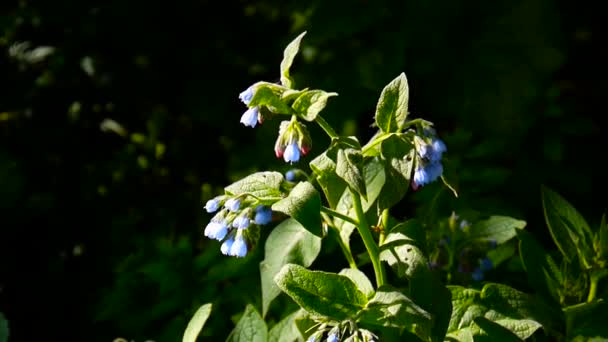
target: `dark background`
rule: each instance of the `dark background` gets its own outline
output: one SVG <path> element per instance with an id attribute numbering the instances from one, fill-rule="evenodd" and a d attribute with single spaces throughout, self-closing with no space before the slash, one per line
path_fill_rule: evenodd
<path id="1" fill-rule="evenodd" d="M 252 130 L 238 123 L 244 109 L 237 94 L 258 80 L 277 81 L 283 47 L 303 30 L 309 31 L 292 71 L 299 86 L 339 92 L 322 114 L 341 133 L 370 137 L 376 102 L 382 88 L 402 71 L 409 77 L 411 115 L 435 122 L 439 135 L 447 142 L 446 174 L 461 192 L 458 200 L 436 183 L 409 197 L 392 212 L 398 216 L 419 216 L 435 197 L 440 205 L 430 208 L 442 217 L 469 210 L 487 214 L 504 214 L 527 220 L 529 229 L 540 239 L 549 242 L 542 215 L 539 186 L 546 183 L 573 203 L 594 226 L 607 208 L 605 170 L 607 139 L 603 128 L 608 61 L 600 26 L 605 15 L 593 1 L 506 0 L 492 1 L 237 1 L 55 1 L 2 2 L 0 17 L 0 308 L 9 321 L 12 341 L 109 341 L 119 336 L 132 340 L 177 341 L 197 305 L 214 301 L 214 311 L 203 334 L 221 339 L 228 335 L 235 317 L 248 302 L 259 303 L 259 248 L 243 261 L 220 256 L 218 243 L 204 238 L 201 232 L 209 218 L 201 206 L 230 182 L 257 170 L 290 168 L 274 157 L 273 148 L 279 121 L 270 121 Z M 320 153 L 328 142 L 317 126 L 309 125 L 314 141 L 311 156 Z M 52 46 L 55 52 L 38 60 L 27 52 L 41 46 Z M 122 134 L 100 128 L 105 119 L 112 119 L 127 131 Z M 30 48 L 20 52 L 14 47 L 27 40 Z M 279 317 L 279 308 L 269 318 Z"/>

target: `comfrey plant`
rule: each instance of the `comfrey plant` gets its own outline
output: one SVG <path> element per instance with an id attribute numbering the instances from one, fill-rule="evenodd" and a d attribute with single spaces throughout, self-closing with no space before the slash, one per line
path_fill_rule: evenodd
<path id="1" fill-rule="evenodd" d="M 257 245 L 262 227 L 276 224 L 265 241 L 264 259 L 260 264 L 262 290 L 261 313 L 249 304 L 229 337 L 228 341 L 356 341 L 405 340 L 442 341 L 446 338 L 471 341 L 477 336 L 527 338 L 544 325 L 544 321 L 535 321 L 522 307 L 540 307 L 523 293 L 501 284 L 486 284 L 481 292 L 457 286 L 445 287 L 434 270 L 441 263 L 436 246 L 426 246 L 433 236 L 416 220 L 398 221 L 388 210 L 403 199 L 410 189 L 417 190 L 439 179 L 454 192 L 443 176 L 442 158 L 447 149 L 430 122 L 419 118 L 410 120 L 408 109 L 409 88 L 405 75 L 401 74 L 382 89 L 375 113 L 376 134 L 363 146 L 355 136 L 339 136 L 320 114 L 329 99 L 338 94 L 315 89 L 297 89 L 288 72 L 299 48 L 304 32 L 286 47 L 280 69 L 281 83 L 256 82 L 238 95 L 246 108 L 240 119 L 241 124 L 253 128 L 267 120 L 285 118 L 281 123 L 274 149 L 276 156 L 295 167 L 285 174 L 270 171 L 254 173 L 226 187 L 225 193 L 205 203 L 206 212 L 216 213 L 204 230 L 204 235 L 220 242 L 219 248 L 224 255 L 243 258 Z M 464 249 L 480 242 L 493 248 L 513 238 L 526 223 L 509 218 L 494 217 L 471 225 L 452 217 L 448 229 L 437 228 L 441 235 L 453 240 L 444 242 L 448 252 L 448 261 L 441 266 L 451 274 L 463 258 L 457 259 Z M 349 267 L 335 273 L 307 269 L 319 255 L 323 240 L 335 239 Z M 306 125 L 318 124 L 332 141 L 327 148 L 309 162 L 310 174 L 296 164 L 311 151 L 312 141 Z M 300 307 L 269 328 L 264 320 L 273 302 L 283 292 Z M 199 308 L 186 330 L 183 341 L 194 342 L 211 311 L 211 303 Z M 500 261 L 476 253 L 478 265 L 467 272 L 469 282 L 477 282 Z M 351 237 L 362 241 L 365 253 L 354 253 L 351 249 Z M 374 282 L 362 270 L 373 270 Z M 393 271 L 387 273 L 386 263 Z"/>

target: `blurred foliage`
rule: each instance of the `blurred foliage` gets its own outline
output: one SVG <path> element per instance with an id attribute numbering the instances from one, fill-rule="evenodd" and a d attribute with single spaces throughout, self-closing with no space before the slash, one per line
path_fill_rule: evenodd
<path id="1" fill-rule="evenodd" d="M 265 169 L 288 170 L 272 153 L 279 122 L 270 121 L 252 131 L 238 123 L 243 108 L 236 95 L 257 80 L 278 81 L 282 47 L 300 31 L 309 31 L 293 74 L 298 84 L 340 93 L 323 112 L 329 123 L 345 122 L 341 133 L 371 135 L 372 116 L 381 87 L 404 70 L 411 86 L 411 112 L 435 122 L 449 149 L 445 167 L 448 178 L 457 185 L 461 198 L 455 199 L 439 185 L 429 186 L 395 209 L 394 216 L 444 217 L 453 211 L 525 217 L 530 231 L 544 235 L 538 190 L 540 183 L 550 184 L 577 205 L 587 218 L 606 209 L 602 196 L 606 191 L 601 150 L 608 142 L 594 113 L 602 111 L 606 75 L 604 46 L 599 41 L 601 13 L 590 1 L 574 3 L 545 0 L 488 1 L 333 1 L 285 2 L 268 0 L 251 2 L 176 1 L 170 4 L 139 1 L 23 1 L 0 4 L 0 76 L 0 212 L 3 227 L 0 242 L 0 309 L 10 320 L 12 341 L 47 339 L 107 341 L 119 337 L 135 340 L 173 341 L 180 337 L 190 316 L 201 303 L 214 302 L 214 311 L 202 334 L 209 336 L 226 336 L 246 303 L 259 304 L 259 249 L 244 261 L 221 257 L 215 242 L 204 239 L 201 232 L 209 216 L 203 213 L 202 204 L 229 183 L 253 171 Z M 310 126 L 314 148 L 328 143 L 317 127 Z M 341 269 L 333 259 L 321 256 L 317 262 L 325 268 Z"/>

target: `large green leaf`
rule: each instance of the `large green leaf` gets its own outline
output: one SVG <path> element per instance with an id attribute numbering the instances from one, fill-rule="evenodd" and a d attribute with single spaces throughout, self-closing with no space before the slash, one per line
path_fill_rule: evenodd
<path id="1" fill-rule="evenodd" d="M 375 120 L 378 127 L 385 133 L 397 132 L 403 125 L 407 117 L 408 111 L 409 89 L 406 77 L 404 73 L 401 73 L 397 78 L 392 81 L 383 89 L 376 109 Z"/>
<path id="2" fill-rule="evenodd" d="M 283 213 L 292 217 L 312 233 L 318 236 L 322 236 L 321 218 L 320 214 L 321 200 L 318 191 L 308 182 L 304 181 L 297 184 L 291 191 L 287 197 L 277 202 L 272 205 L 272 210 Z"/>
<path id="3" fill-rule="evenodd" d="M 498 324 L 512 332 L 520 338 L 525 339 L 532 335 L 535 331 L 542 327 L 549 330 L 560 328 L 561 315 L 557 314 L 555 309 L 546 305 L 537 298 L 501 284 L 494 284 L 488 283 L 481 291 L 455 286 L 448 287 L 452 293 L 453 310 L 448 330 L 449 336 L 459 335 L 459 330 L 470 328 L 476 318 L 483 317 Z"/>
<path id="4" fill-rule="evenodd" d="M 297 98 L 292 105 L 293 109 L 298 116 L 308 121 L 314 121 L 317 116 L 325 107 L 328 99 L 333 96 L 337 96 L 338 94 L 334 92 L 329 93 L 321 90 L 311 90 L 304 93 Z"/>
<path id="5" fill-rule="evenodd" d="M 357 269 L 350 268 L 346 268 L 341 270 L 339 274 L 347 277 L 351 279 L 357 286 L 359 290 L 365 294 L 367 298 L 371 298 L 375 294 L 374 288 L 371 282 L 367 276 L 361 271 Z"/>
<path id="6" fill-rule="evenodd" d="M 183 336 L 182 342 L 195 342 L 199 334 L 207 320 L 211 312 L 212 308 L 212 304 L 208 303 L 201 306 L 196 312 L 188 324 Z"/>
<path id="7" fill-rule="evenodd" d="M 265 244 L 265 258 L 260 264 L 260 270 L 262 289 L 262 306 L 263 316 L 265 316 L 271 303 L 281 292 L 279 288 L 274 282 L 274 278 L 284 265 L 289 263 L 302 265 L 306 267 L 310 266 L 319 254 L 321 247 L 321 239 L 312 234 L 307 230 L 297 221 L 293 219 L 288 219 L 283 222 L 274 228 L 268 237 Z"/>
<path id="8" fill-rule="evenodd" d="M 238 323 L 228 337 L 226 341 L 231 342 L 267 342 L 268 338 L 268 330 L 266 324 L 262 318 L 252 305 L 247 305 L 246 309 Z"/>
<path id="9" fill-rule="evenodd" d="M 230 195 L 234 195 L 249 194 L 258 198 L 265 204 L 273 203 L 282 196 L 280 189 L 283 179 L 283 175 L 278 172 L 270 172 L 259 172 L 248 176 L 230 185 L 225 188 L 226 193 Z"/>
<path id="10" fill-rule="evenodd" d="M 344 180 L 336 175 L 336 169 L 337 151 L 340 147 L 334 146 L 318 156 L 310 162 L 310 167 L 316 175 L 317 180 L 322 189 L 331 208 L 336 208 L 340 199 L 346 188 L 346 184 Z"/>
<path id="11" fill-rule="evenodd" d="M 559 195 L 548 188 L 543 186 L 541 190 L 541 194 L 544 213 L 547 225 L 554 241 L 564 256 L 564 258 L 570 262 L 576 260 L 576 255 L 580 260 L 582 266 L 588 269 L 592 266 L 593 251 L 592 250 L 592 234 L 590 228 L 585 220 L 572 205 Z"/>
<path id="12" fill-rule="evenodd" d="M 366 199 L 367 197 L 365 182 L 361 168 L 362 160 L 361 152 L 351 148 L 341 149 L 337 150 L 336 174 L 341 178 L 354 190 Z"/>
<path id="13" fill-rule="evenodd" d="M 405 195 L 410 187 L 412 171 L 414 161 L 415 151 L 410 143 L 405 140 L 402 136 L 395 134 L 384 140 L 381 144 L 381 153 L 385 167 L 386 181 L 384 185 L 385 190 L 381 193 L 380 200 L 380 208 L 389 208 L 400 201 Z"/>
<path id="14" fill-rule="evenodd" d="M 297 310 L 284 318 L 272 327 L 269 332 L 268 337 L 268 342 L 293 342 L 298 340 L 301 336 L 295 321 L 304 315 L 303 310 Z"/>
<path id="15" fill-rule="evenodd" d="M 405 295 L 398 291 L 394 290 L 387 286 L 379 289 L 360 314 L 359 321 L 365 324 L 370 325 L 405 329 L 417 335 L 424 340 L 429 340 L 429 334 L 432 324 L 432 318 L 430 314 L 421 308 Z"/>
<path id="16" fill-rule="evenodd" d="M 524 221 L 505 216 L 492 216 L 487 219 L 479 221 L 473 224 L 469 231 L 469 240 L 488 241 L 494 240 L 497 244 L 501 244 L 516 236 L 517 230 L 522 229 L 526 226 L 526 222 Z"/>
<path id="17" fill-rule="evenodd" d="M 560 297 L 559 288 L 563 278 L 562 274 L 557 267 L 553 267 L 555 264 L 550 255 L 546 253 L 541 245 L 534 239 L 532 235 L 524 231 L 518 231 L 517 234 L 519 241 L 520 257 L 528 278 L 530 285 L 539 293 L 552 300 L 556 303 L 560 303 Z"/>
<path id="18" fill-rule="evenodd" d="M 432 329 L 430 334 L 432 341 L 441 341 L 447 330 L 450 319 L 450 314 L 452 305 L 449 292 L 437 277 L 429 270 L 428 261 L 418 246 L 423 244 L 424 234 L 424 228 L 415 220 L 409 220 L 394 227 L 387 236 L 384 242 L 380 247 L 380 258 L 393 267 L 399 277 L 408 278 L 410 297 L 421 307 L 432 314 L 434 318 Z"/>
<path id="19" fill-rule="evenodd" d="M 290 76 L 290 68 L 292 64 L 295 57 L 299 51 L 300 43 L 306 32 L 305 30 L 291 42 L 288 45 L 285 49 L 283 55 L 283 59 L 280 64 L 281 80 L 282 85 L 289 88 L 293 88 L 293 82 Z"/>
<path id="20" fill-rule="evenodd" d="M 339 321 L 354 317 L 358 312 L 364 308 L 367 303 L 367 299 L 364 293 L 360 291 L 352 280 L 345 276 L 321 271 L 310 271 L 300 265 L 289 264 L 284 266 L 276 276 L 275 281 L 280 288 L 305 310 L 312 315 L 317 316 L 329 317 Z"/>

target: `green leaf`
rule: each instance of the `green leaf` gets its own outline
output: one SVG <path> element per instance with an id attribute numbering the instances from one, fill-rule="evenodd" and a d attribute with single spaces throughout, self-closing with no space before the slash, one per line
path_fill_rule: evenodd
<path id="1" fill-rule="evenodd" d="M 300 265 L 289 264 L 284 266 L 274 279 L 277 285 L 295 301 L 299 305 L 311 315 L 329 317 L 339 321 L 354 317 L 358 312 L 364 308 L 367 303 L 367 298 L 348 277 L 336 274 L 319 271 L 310 271 Z"/>
<path id="2" fill-rule="evenodd" d="M 336 169 L 337 151 L 340 147 L 334 146 L 318 156 L 310 162 L 310 166 L 316 176 L 318 182 L 322 189 L 331 208 L 336 208 L 340 199 L 346 188 L 346 184 L 344 180 L 336 175 Z"/>
<path id="3" fill-rule="evenodd" d="M 262 308 L 263 316 L 265 316 L 272 301 L 279 295 L 281 291 L 275 283 L 274 278 L 283 266 L 289 263 L 302 265 L 306 267 L 310 266 L 318 255 L 321 249 L 321 239 L 312 234 L 302 226 L 299 222 L 294 219 L 287 219 L 273 229 L 266 241 L 265 246 L 265 258 L 260 264 L 260 270 L 262 289 Z"/>
<path id="4" fill-rule="evenodd" d="M 277 202 L 272 205 L 272 210 L 283 213 L 292 217 L 312 233 L 318 236 L 322 236 L 321 218 L 320 214 L 321 202 L 320 196 L 318 192 L 310 183 L 305 181 L 297 184 L 291 191 L 287 197 Z"/>
<path id="5" fill-rule="evenodd" d="M 598 254 L 604 261 L 608 261 L 608 225 L 606 221 L 606 217 L 605 213 L 602 217 L 602 218 L 599 230 L 599 239 Z"/>
<path id="6" fill-rule="evenodd" d="M 249 108 L 259 106 L 265 107 L 272 112 L 278 114 L 292 114 L 292 110 L 285 99 L 283 99 L 283 95 L 287 88 L 281 86 L 273 83 L 265 82 L 259 82 L 253 85 L 255 91 L 254 95 L 248 105 Z"/>
<path id="7" fill-rule="evenodd" d="M 385 175 L 384 168 L 381 162 L 375 159 L 369 159 L 364 165 L 362 170 L 364 179 L 367 197 L 362 199 L 362 207 L 365 213 L 371 208 L 372 208 L 373 204 L 380 195 L 386 180 Z"/>
<path id="8" fill-rule="evenodd" d="M 449 292 L 437 277 L 429 270 L 428 261 L 417 245 L 424 244 L 424 228 L 415 220 L 409 220 L 394 227 L 387 236 L 384 242 L 380 247 L 380 258 L 388 263 L 396 272 L 399 277 L 407 278 L 409 282 L 410 297 L 422 308 L 434 315 L 435 319 L 430 333 L 432 341 L 442 341 L 448 327 L 452 305 Z"/>
<path id="9" fill-rule="evenodd" d="M 608 303 L 605 301 L 596 301 L 589 303 L 582 303 L 567 307 L 563 309 L 566 319 L 566 329 L 569 339 L 578 336 L 592 337 L 599 336 L 605 337 L 608 336 L 608 326 L 606 323 L 606 313 L 608 310 Z"/>
<path id="10" fill-rule="evenodd" d="M 362 323 L 375 326 L 389 327 L 405 329 L 415 334 L 425 341 L 429 339 L 429 332 L 432 325 L 432 319 L 430 314 L 418 306 L 410 299 L 399 291 L 396 291 L 387 286 L 384 286 L 379 289 L 360 314 L 359 321 Z"/>
<path id="11" fill-rule="evenodd" d="M 389 208 L 400 201 L 405 195 L 410 187 L 411 181 L 412 170 L 414 163 L 415 150 L 413 149 L 411 144 L 398 135 L 393 135 L 381 142 L 381 153 L 384 164 L 386 177 L 385 188 L 380 197 L 380 208 Z"/>
<path id="12" fill-rule="evenodd" d="M 375 293 L 373 285 L 369 279 L 364 273 L 357 269 L 347 268 L 341 270 L 339 274 L 347 277 L 353 281 L 357 286 L 359 290 L 365 294 L 368 299 L 372 297 Z"/>
<path id="13" fill-rule="evenodd" d="M 528 233 L 524 231 L 518 231 L 517 234 L 519 241 L 520 257 L 528 278 L 530 285 L 539 293 L 550 299 L 554 300 L 556 303 L 560 302 L 559 286 L 562 282 L 562 273 L 555 267 L 551 267 L 555 264 L 550 255 L 546 253 L 541 245 Z"/>
<path id="14" fill-rule="evenodd" d="M 266 342 L 268 338 L 268 330 L 266 324 L 262 318 L 252 305 L 247 305 L 246 309 L 238 323 L 228 337 L 226 341 L 233 342 Z"/>
<path id="15" fill-rule="evenodd" d="M 555 308 L 549 307 L 537 298 L 516 290 L 505 285 L 488 283 L 481 291 L 454 286 L 448 286 L 452 294 L 453 310 L 448 331 L 449 335 L 457 334 L 458 330 L 469 328 L 473 325 L 476 318 L 483 317 L 498 324 L 512 332 L 520 338 L 525 339 L 529 337 L 537 330 L 542 327 L 551 331 L 560 327 L 561 316 L 557 314 Z M 473 331 L 473 336 L 477 333 Z"/>
<path id="16" fill-rule="evenodd" d="M 398 132 L 406 120 L 408 112 L 409 88 L 405 74 L 401 73 L 398 77 L 389 83 L 383 90 L 376 108 L 375 121 L 379 128 L 385 133 Z"/>
<path id="17" fill-rule="evenodd" d="M 290 76 L 290 68 L 293 62 L 293 61 L 299 50 L 300 43 L 306 32 L 305 30 L 297 37 L 291 42 L 287 46 L 284 51 L 284 56 L 282 61 L 280 65 L 281 77 L 281 84 L 286 87 L 293 88 L 293 82 Z"/>
<path id="18" fill-rule="evenodd" d="M 281 320 L 270 329 L 268 338 L 268 342 L 293 342 L 298 340 L 301 336 L 300 332 L 296 324 L 296 320 L 303 316 L 304 312 L 301 310 L 297 310 Z"/>
<path id="19" fill-rule="evenodd" d="M 189 322 L 183 336 L 182 342 L 195 342 L 199 334 L 207 320 L 211 312 L 212 308 L 212 304 L 208 303 L 201 306 L 196 312 Z"/>
<path id="20" fill-rule="evenodd" d="M 489 320 L 483 317 L 478 317 L 474 319 L 474 324 L 479 330 L 479 336 L 476 336 L 475 341 L 483 342 L 485 341 L 518 342 L 522 340 L 509 329 L 519 329 L 524 326 L 524 329 L 529 329 L 526 323 L 519 326 L 512 326 L 508 329 L 497 323 Z M 533 330 L 540 328 L 539 324 L 531 320 Z M 508 324 L 509 322 L 504 322 Z"/>
<path id="21" fill-rule="evenodd" d="M 283 179 L 283 175 L 278 172 L 259 172 L 248 176 L 226 187 L 225 191 L 228 195 L 239 196 L 237 195 L 247 194 L 251 195 L 261 200 L 263 204 L 269 204 L 273 203 L 282 196 L 280 189 Z"/>
<path id="22" fill-rule="evenodd" d="M 526 226 L 526 222 L 524 221 L 505 216 L 492 216 L 485 220 L 479 221 L 473 224 L 469 231 L 469 239 L 475 241 L 488 241 L 495 240 L 497 244 L 501 244 L 516 236 L 516 231 L 522 229 Z"/>
<path id="23" fill-rule="evenodd" d="M 325 108 L 328 98 L 333 96 L 337 96 L 338 94 L 334 92 L 328 93 L 322 90 L 311 90 L 304 93 L 297 98 L 292 105 L 293 110 L 295 111 L 297 115 L 305 120 L 310 121 L 314 121 L 318 114 Z"/>
<path id="24" fill-rule="evenodd" d="M 361 195 L 365 199 L 367 198 L 367 194 L 364 180 L 360 166 L 363 158 L 358 150 L 347 148 L 349 149 L 339 149 L 337 152 L 337 157 L 336 174 L 345 181 L 350 187 Z"/>
<path id="25" fill-rule="evenodd" d="M 506 244 L 498 245 L 495 249 L 488 251 L 487 256 L 492 262 L 493 267 L 495 268 L 502 263 L 510 258 L 515 254 L 516 250 L 515 246 L 511 243 Z"/>
<path id="26" fill-rule="evenodd" d="M 2 312 L 0 312 L 0 342 L 8 342 L 8 337 L 10 336 L 10 332 L 8 322 L 6 318 Z"/>
<path id="27" fill-rule="evenodd" d="M 545 218 L 550 232 L 554 241 L 562 253 L 565 259 L 569 262 L 576 260 L 577 254 L 583 267 L 589 269 L 592 264 L 592 235 L 591 230 L 587 223 L 574 207 L 559 195 L 545 186 L 541 187 L 541 194 Z"/>

